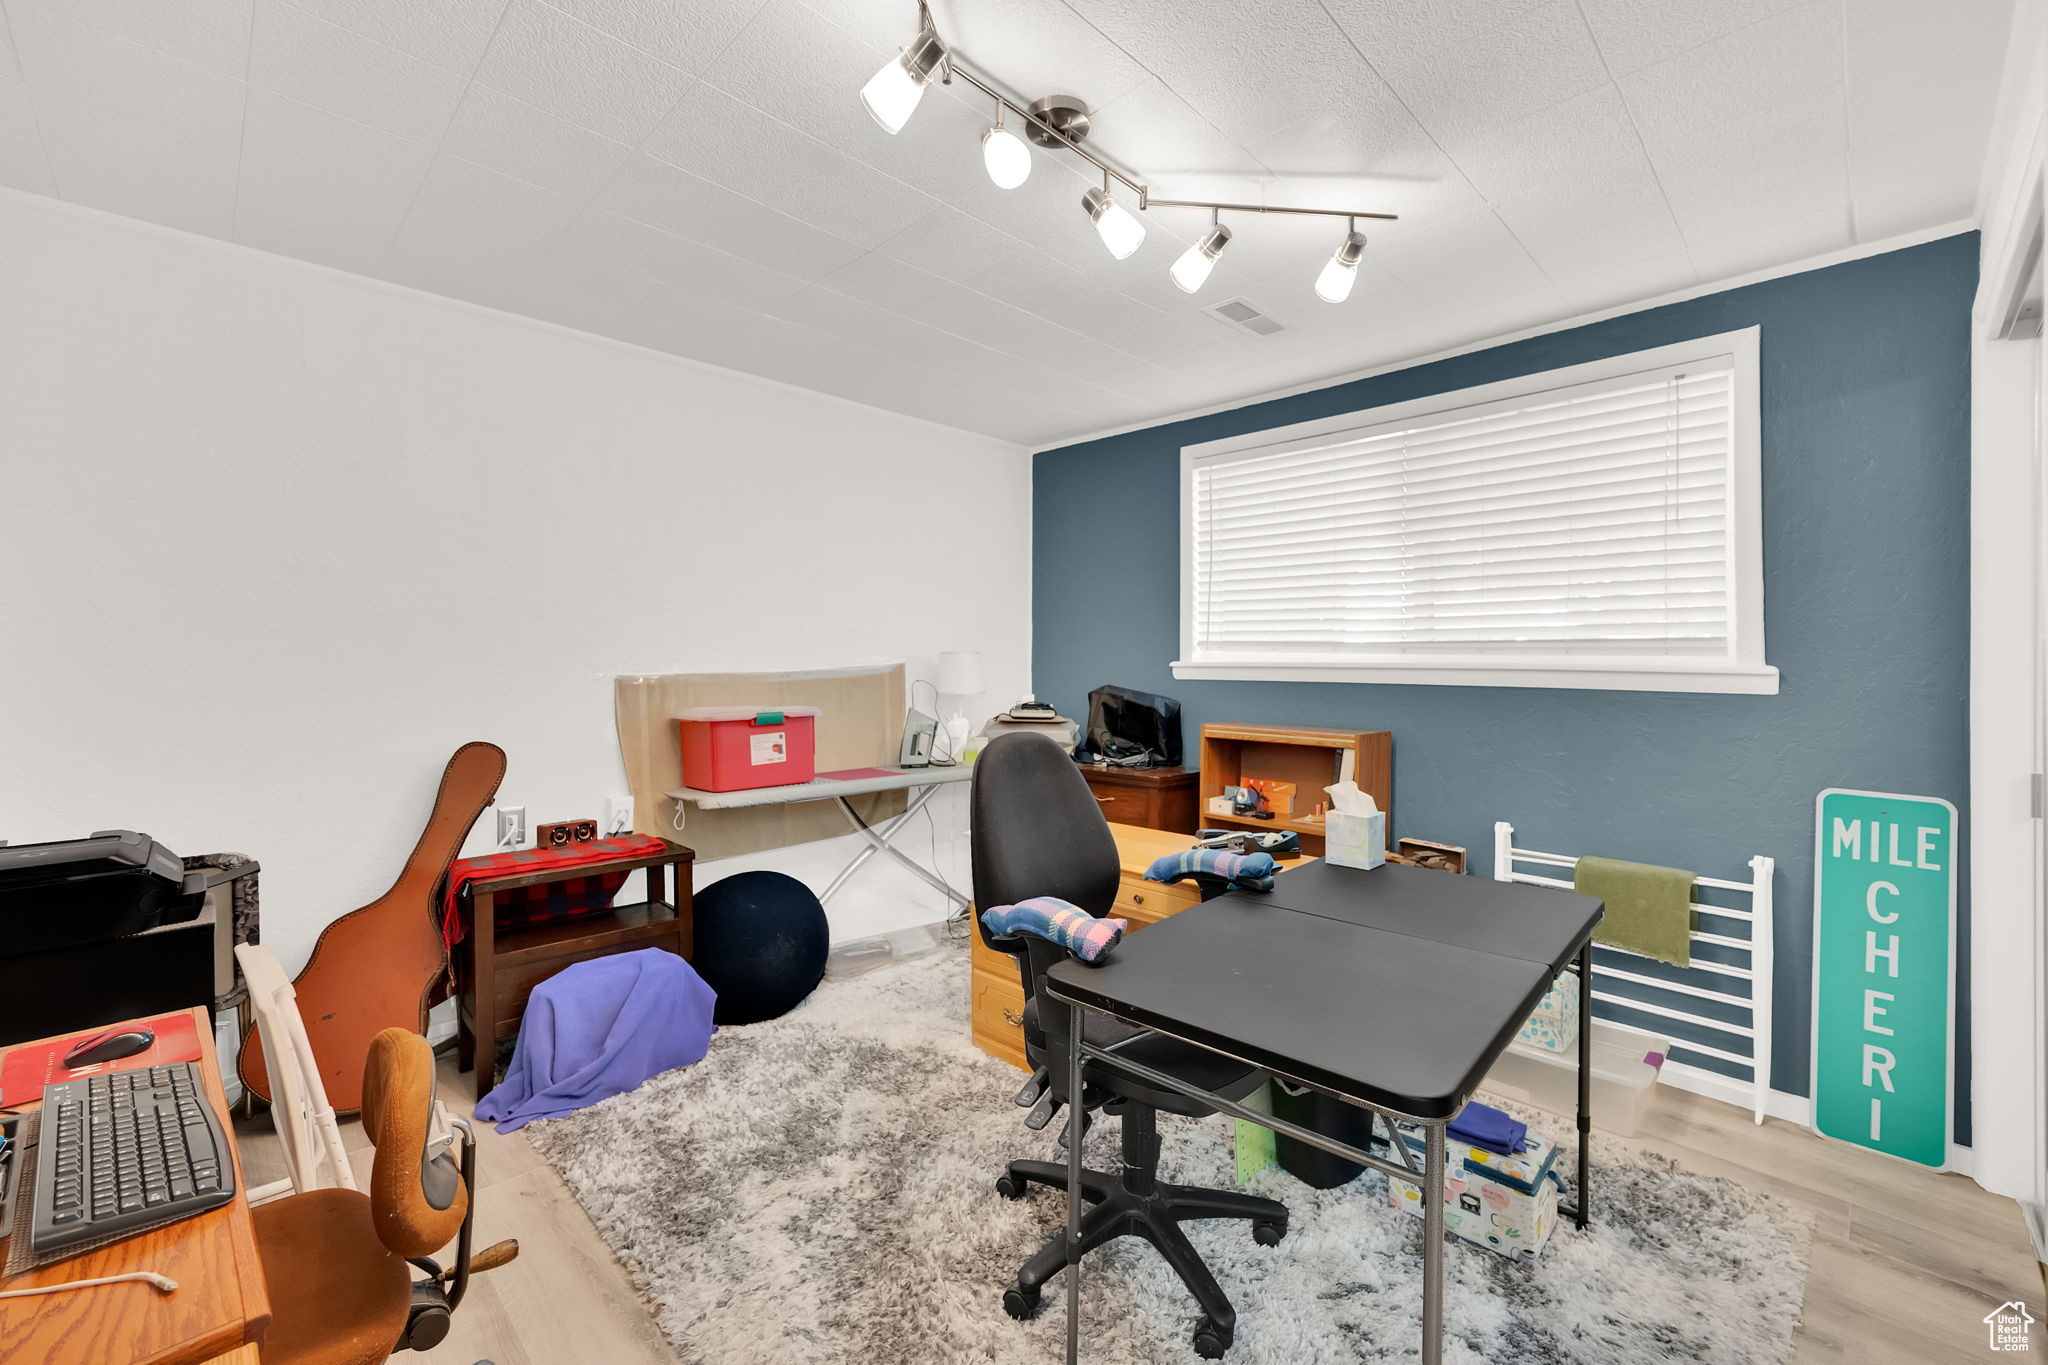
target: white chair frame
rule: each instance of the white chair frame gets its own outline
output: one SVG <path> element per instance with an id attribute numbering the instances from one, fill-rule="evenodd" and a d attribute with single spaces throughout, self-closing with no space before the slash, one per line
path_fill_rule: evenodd
<path id="1" fill-rule="evenodd" d="M 288 1177 L 251 1190 L 249 1198 L 254 1203 L 324 1188 L 358 1188 L 296 1001 L 295 990 L 272 952 L 262 945 L 244 943 L 234 949 L 247 986 L 271 1086 L 273 1120 L 286 1160 Z"/>

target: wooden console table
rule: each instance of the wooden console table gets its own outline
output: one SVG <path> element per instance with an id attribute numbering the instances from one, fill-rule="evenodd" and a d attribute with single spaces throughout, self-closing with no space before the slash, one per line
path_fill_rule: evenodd
<path id="1" fill-rule="evenodd" d="M 469 880 L 471 930 L 455 948 L 459 1064 L 463 1070 L 475 1070 L 479 1097 L 496 1083 L 495 1059 L 498 1039 L 517 1029 L 533 988 L 572 963 L 649 947 L 666 949 L 688 960 L 693 952 L 692 898 L 694 850 L 668 841 L 664 852 Z M 497 896 L 511 890 L 570 879 L 645 870 L 647 899 L 522 928 L 500 931 L 496 924 Z"/>

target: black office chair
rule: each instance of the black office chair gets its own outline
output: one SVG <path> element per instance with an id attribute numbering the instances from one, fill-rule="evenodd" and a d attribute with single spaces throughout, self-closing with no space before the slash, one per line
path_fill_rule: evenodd
<path id="1" fill-rule="evenodd" d="M 1072 759 L 1044 735 L 1017 733 L 995 738 L 977 758 L 973 783 L 973 880 L 976 905 L 989 908 L 1043 895 L 1059 897 L 1099 917 L 1111 912 L 1119 881 L 1118 853 L 1101 811 Z M 1286 1206 L 1242 1193 L 1171 1185 L 1157 1180 L 1157 1110 L 1200 1118 L 1217 1112 L 1199 1102 L 1116 1073 L 1112 1064 L 1091 1062 L 1079 1114 L 1069 1113 L 1067 1142 L 1080 1141 L 1088 1111 L 1098 1109 L 1120 1119 L 1122 1171 L 1117 1175 L 1083 1171 L 1082 1253 L 1124 1235 L 1143 1236 L 1171 1264 L 1202 1309 L 1192 1342 L 1202 1358 L 1219 1359 L 1234 1339 L 1235 1311 L 1178 1224 L 1192 1219 L 1231 1218 L 1251 1220 L 1256 1241 L 1271 1247 L 1286 1233 Z M 1027 1126 L 1041 1129 L 1070 1098 L 1067 1068 L 1072 1010 L 1039 990 L 1046 971 L 1070 955 L 1037 935 L 996 936 L 976 921 L 986 945 L 1017 958 L 1026 998 L 1022 1022 L 1028 1060 L 1037 1070 L 1016 1101 L 1033 1109 Z M 1090 1012 L 1086 1040 L 1230 1099 L 1241 1099 L 1267 1079 L 1258 1069 L 1179 1040 L 1138 1031 Z M 1036 1313 L 1044 1284 L 1065 1265 L 1064 1237 L 1054 1236 L 1024 1264 L 1004 1298 L 1005 1310 L 1020 1320 Z M 1003 1198 L 1020 1199 L 1032 1183 L 1068 1190 L 1066 1162 L 1013 1161 L 996 1185 Z"/>

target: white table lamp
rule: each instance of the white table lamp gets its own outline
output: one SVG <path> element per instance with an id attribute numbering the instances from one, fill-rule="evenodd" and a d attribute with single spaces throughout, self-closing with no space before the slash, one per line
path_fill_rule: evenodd
<path id="1" fill-rule="evenodd" d="M 942 710 L 946 705 L 946 699 L 951 699 L 951 709 L 940 721 L 945 738 L 945 755 L 957 761 L 968 739 L 970 724 L 964 713 L 965 701 L 982 694 L 985 686 L 979 651 L 946 651 L 939 655 L 934 687 L 941 699 Z"/>

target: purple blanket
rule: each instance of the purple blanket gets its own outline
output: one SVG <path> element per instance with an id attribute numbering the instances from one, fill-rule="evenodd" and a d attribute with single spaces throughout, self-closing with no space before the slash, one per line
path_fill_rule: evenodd
<path id="1" fill-rule="evenodd" d="M 496 1122 L 499 1133 L 514 1131 L 535 1119 L 561 1116 L 637 1087 L 656 1074 L 701 1060 L 709 1047 L 716 994 L 681 957 L 652 948 L 573 964 L 536 987 L 530 996 L 506 1079 L 477 1102 L 475 1117 Z"/>

